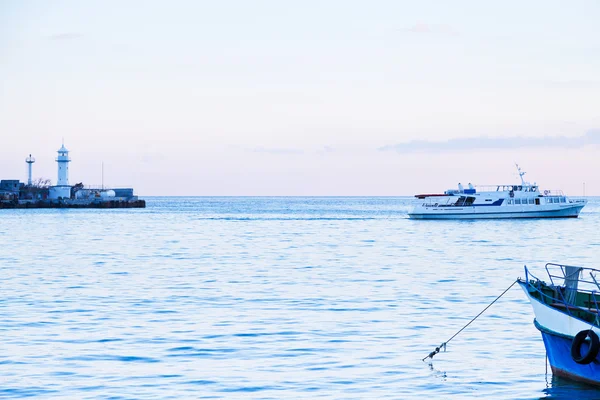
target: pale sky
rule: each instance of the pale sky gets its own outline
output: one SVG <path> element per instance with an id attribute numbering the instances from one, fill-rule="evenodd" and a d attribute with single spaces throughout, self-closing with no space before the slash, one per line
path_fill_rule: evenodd
<path id="1" fill-rule="evenodd" d="M 391 0 L 369 1 L 258 1 L 41 1 L 0 0 L 0 179 L 26 179 L 25 157 L 30 153 L 37 159 L 33 176 L 56 180 L 56 152 L 63 141 L 71 152 L 70 183 L 100 185 L 103 162 L 105 186 L 133 186 L 139 195 L 403 195 L 443 191 L 461 182 L 479 184 L 513 183 L 517 178 L 514 162 L 518 162 L 531 180 L 548 189 L 563 189 L 567 194 L 581 195 L 584 181 L 587 195 L 600 195 L 600 2 L 596 0 L 410 1 Z"/>

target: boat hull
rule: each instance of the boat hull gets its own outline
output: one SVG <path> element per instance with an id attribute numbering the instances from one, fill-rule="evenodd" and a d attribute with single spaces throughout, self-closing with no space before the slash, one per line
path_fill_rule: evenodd
<path id="1" fill-rule="evenodd" d="M 600 361 L 598 357 L 589 364 L 578 364 L 571 358 L 571 347 L 574 336 L 581 331 L 590 329 L 590 323 L 575 318 L 563 311 L 553 308 L 531 296 L 528 285 L 525 281 L 517 281 L 528 298 L 533 308 L 535 316 L 534 325 L 541 332 L 548 358 L 553 374 L 567 378 L 600 386 Z M 588 344 L 583 342 L 580 353 L 585 354 L 588 350 Z M 593 327 L 594 332 L 600 333 L 597 327 Z"/>
<path id="2" fill-rule="evenodd" d="M 553 374 L 574 380 L 596 385 L 600 385 L 600 362 L 597 358 L 588 364 L 579 364 L 574 361 L 571 356 L 571 350 L 572 338 L 568 338 L 562 335 L 557 335 L 546 331 L 538 325 L 536 325 L 541 332 L 548 358 Z M 581 348 L 581 352 L 585 354 L 588 350 L 588 346 L 585 342 Z"/>
<path id="3" fill-rule="evenodd" d="M 422 207 L 415 208 L 413 212 L 409 213 L 409 217 L 413 219 L 503 219 L 526 218 L 577 218 L 584 205 L 578 205 L 569 207 L 562 207 L 558 209 L 544 209 L 530 210 L 526 209 L 518 210 L 514 210 L 514 207 L 501 207 L 509 209 L 498 210 L 499 207 L 486 207 L 488 210 L 482 210 L 483 207 L 464 207 L 460 208 L 452 207 L 431 207 L 426 209 Z"/>

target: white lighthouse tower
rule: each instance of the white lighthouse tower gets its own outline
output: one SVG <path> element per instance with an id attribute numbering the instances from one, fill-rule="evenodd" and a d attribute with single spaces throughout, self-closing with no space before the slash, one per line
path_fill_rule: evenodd
<path id="1" fill-rule="evenodd" d="M 32 165 L 35 161 L 35 157 L 34 159 L 30 153 L 29 157 L 26 158 L 26 162 L 28 165 L 28 186 L 31 186 L 32 184 Z"/>
<path id="2" fill-rule="evenodd" d="M 62 198 L 66 199 L 70 198 L 71 194 L 71 186 L 69 186 L 68 175 L 68 166 L 70 161 L 71 161 L 68 155 L 69 151 L 65 147 L 63 142 L 61 147 L 58 151 L 58 156 L 56 159 L 58 166 L 58 174 L 57 185 L 50 188 L 49 194 L 49 198 L 54 199 Z"/>
<path id="3" fill-rule="evenodd" d="M 56 160 L 58 164 L 58 175 L 57 186 L 69 186 L 68 177 L 68 163 L 71 161 L 68 155 L 69 151 L 65 147 L 63 143 L 61 148 L 58 151 L 58 156 Z"/>

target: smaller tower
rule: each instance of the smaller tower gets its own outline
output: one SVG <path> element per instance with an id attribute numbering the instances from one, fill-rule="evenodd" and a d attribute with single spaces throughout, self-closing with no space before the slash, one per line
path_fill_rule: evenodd
<path id="1" fill-rule="evenodd" d="M 29 157 L 26 158 L 26 162 L 28 165 L 28 186 L 31 186 L 32 184 L 32 165 L 35 161 L 35 157 L 34 159 L 30 153 Z"/>

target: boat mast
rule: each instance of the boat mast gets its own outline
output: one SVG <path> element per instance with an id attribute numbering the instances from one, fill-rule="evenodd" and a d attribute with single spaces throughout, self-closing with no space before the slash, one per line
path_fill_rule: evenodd
<path id="1" fill-rule="evenodd" d="M 522 185 L 526 185 L 525 181 L 524 181 L 523 177 L 526 173 L 527 172 L 522 172 L 521 169 L 517 163 L 515 163 L 516 167 L 518 171 L 518 173 L 522 183 Z"/>

